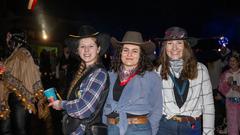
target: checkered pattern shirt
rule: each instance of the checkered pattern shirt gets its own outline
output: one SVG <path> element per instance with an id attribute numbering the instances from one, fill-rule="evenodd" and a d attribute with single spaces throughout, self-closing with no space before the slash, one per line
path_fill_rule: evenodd
<path id="1" fill-rule="evenodd" d="M 105 88 L 107 77 L 107 73 L 106 71 L 102 69 L 97 69 L 99 70 L 96 70 L 83 80 L 79 87 L 79 91 L 81 94 L 81 96 L 77 99 L 69 101 L 63 101 L 62 104 L 64 110 L 66 110 L 67 114 L 71 116 L 72 117 L 82 119 L 90 116 L 95 110 L 98 103 L 100 99 L 100 94 Z M 85 126 L 83 125 L 79 125 L 79 128 L 74 132 L 70 134 L 72 135 L 82 135 L 84 134 Z"/>
<path id="2" fill-rule="evenodd" d="M 202 64 L 198 62 L 197 70 L 198 68 L 198 75 L 196 79 L 190 80 L 189 81 L 189 89 L 188 93 L 187 98 L 184 104 L 181 108 L 178 107 L 176 102 L 173 89 L 174 85 L 170 77 L 168 75 L 168 80 L 163 80 L 163 91 L 162 89 L 163 95 L 163 115 L 164 115 L 168 116 L 165 118 L 169 119 L 173 117 L 175 115 L 180 115 L 191 116 L 195 118 L 200 116 L 201 114 L 203 117 L 203 130 L 202 134 L 205 135 L 214 135 L 214 123 L 215 115 L 214 103 L 213 99 L 212 88 L 207 68 Z M 157 71 L 160 76 L 161 67 L 161 65 Z"/>

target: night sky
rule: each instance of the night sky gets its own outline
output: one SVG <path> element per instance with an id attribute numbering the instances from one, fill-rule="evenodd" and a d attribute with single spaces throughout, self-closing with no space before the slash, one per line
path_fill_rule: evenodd
<path id="1" fill-rule="evenodd" d="M 17 16 L 30 16 L 32 17 L 37 16 L 41 13 L 59 19 L 55 21 L 53 20 L 48 21 L 46 18 L 45 23 L 51 28 L 51 32 L 55 40 L 61 40 L 66 35 L 70 33 L 76 33 L 79 26 L 83 24 L 89 24 L 95 26 L 99 31 L 108 33 L 120 39 L 126 30 L 136 30 L 142 32 L 145 37 L 148 38 L 162 37 L 165 29 L 171 26 L 180 26 L 186 29 L 189 33 L 189 35 L 197 37 L 213 37 L 223 35 L 227 36 L 233 46 L 240 43 L 240 8 L 237 7 L 236 1 L 232 0 L 163 0 L 113 0 L 111 1 L 101 0 L 38 0 L 37 6 L 33 12 L 27 11 L 27 6 L 28 0 L 3 0 L 6 6 L 4 6 L 5 10 L 1 10 L 0 15 L 3 17 L 9 17 L 9 12 Z"/>

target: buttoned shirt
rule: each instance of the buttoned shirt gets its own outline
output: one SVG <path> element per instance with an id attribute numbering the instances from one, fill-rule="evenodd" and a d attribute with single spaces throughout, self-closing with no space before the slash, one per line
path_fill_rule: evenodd
<path id="1" fill-rule="evenodd" d="M 79 87 L 79 91 L 78 92 L 79 98 L 74 100 L 68 101 L 62 101 L 62 105 L 64 110 L 66 110 L 67 114 L 71 116 L 72 117 L 81 119 L 89 117 L 95 110 L 98 103 L 100 99 L 100 95 L 103 90 L 105 89 L 107 77 L 107 73 L 106 70 L 100 68 L 96 70 L 88 76 L 83 80 Z M 72 135 L 82 135 L 84 134 L 85 126 L 83 125 L 79 125 L 79 128 L 74 132 L 70 134 Z"/>
<path id="2" fill-rule="evenodd" d="M 180 115 L 191 116 L 195 118 L 200 116 L 201 114 L 203 117 L 203 130 L 202 134 L 205 135 L 214 135 L 214 125 L 215 113 L 213 97 L 212 87 L 209 76 L 208 71 L 205 65 L 198 63 L 197 67 L 198 73 L 197 78 L 193 79 L 194 80 L 189 80 L 189 89 L 186 101 L 185 102 L 181 108 L 178 107 L 176 101 L 174 94 L 174 84 L 169 75 L 167 80 L 163 80 L 163 88 L 162 92 L 163 98 L 163 115 L 166 115 L 166 118 L 169 119 L 176 115 Z M 161 67 L 161 65 L 156 72 L 160 75 Z"/>

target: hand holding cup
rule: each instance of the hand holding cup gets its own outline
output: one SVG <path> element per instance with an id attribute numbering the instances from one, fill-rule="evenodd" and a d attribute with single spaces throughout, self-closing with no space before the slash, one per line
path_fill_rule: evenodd
<path id="1" fill-rule="evenodd" d="M 51 87 L 53 88 L 50 88 L 44 91 L 44 94 L 50 103 L 56 100 L 57 100 L 56 92 L 55 88 Z"/>

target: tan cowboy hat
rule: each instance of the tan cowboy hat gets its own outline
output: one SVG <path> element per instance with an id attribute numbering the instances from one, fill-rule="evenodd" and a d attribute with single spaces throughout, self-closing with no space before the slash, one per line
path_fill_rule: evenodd
<path id="1" fill-rule="evenodd" d="M 139 32 L 133 31 L 127 31 L 124 36 L 122 40 L 123 41 L 118 41 L 117 39 L 113 37 L 111 38 L 111 42 L 113 46 L 114 47 L 116 48 L 124 45 L 125 44 L 131 44 L 139 46 L 144 50 L 146 54 L 150 54 L 154 52 L 155 50 L 155 44 L 153 42 L 149 41 L 144 42 L 142 36 L 143 35 Z"/>

